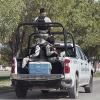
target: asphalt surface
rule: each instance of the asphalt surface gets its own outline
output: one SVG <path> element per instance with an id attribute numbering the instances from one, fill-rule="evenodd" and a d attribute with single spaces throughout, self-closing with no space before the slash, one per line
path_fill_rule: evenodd
<path id="1" fill-rule="evenodd" d="M 43 95 L 40 90 L 31 90 L 33 91 L 28 91 L 28 93 L 26 99 L 33 99 L 34 100 L 34 99 L 38 100 L 49 99 L 60 100 L 58 99 L 62 100 L 66 99 L 67 100 L 74 100 L 69 98 L 70 97 L 66 97 L 66 94 L 68 94 L 64 92 L 54 91 L 51 92 L 47 95 Z M 95 79 L 94 84 L 93 89 L 94 87 L 93 92 L 94 93 L 85 93 L 83 88 L 80 88 L 79 95 L 78 99 L 76 100 L 100 100 L 100 78 L 96 80 Z M 15 96 L 15 92 L 11 92 L 11 91 L 7 93 L 0 93 L 0 99 L 17 99 L 16 94 Z"/>

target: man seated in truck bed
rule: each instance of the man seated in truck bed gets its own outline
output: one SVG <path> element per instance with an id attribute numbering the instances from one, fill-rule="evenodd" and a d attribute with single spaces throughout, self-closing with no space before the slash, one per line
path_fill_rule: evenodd
<path id="1" fill-rule="evenodd" d="M 43 60 L 44 56 L 45 56 L 51 59 L 48 60 L 55 60 L 51 58 L 54 58 L 52 57 L 57 57 L 57 55 L 58 55 L 56 50 L 53 45 L 54 45 L 54 40 L 53 36 L 48 36 L 46 40 L 44 39 L 42 39 L 41 43 L 37 43 L 35 47 L 35 53 L 31 55 L 29 56 L 31 57 L 28 56 L 24 58 L 22 64 L 22 68 L 23 68 L 27 65 L 28 61 L 33 61 L 31 60 L 35 59 L 40 56 L 41 52 L 42 52 L 42 58 Z M 45 50 L 43 53 L 42 51 Z M 44 52 L 45 54 L 43 55 Z M 41 59 L 40 58 L 40 60 L 41 60 Z"/>

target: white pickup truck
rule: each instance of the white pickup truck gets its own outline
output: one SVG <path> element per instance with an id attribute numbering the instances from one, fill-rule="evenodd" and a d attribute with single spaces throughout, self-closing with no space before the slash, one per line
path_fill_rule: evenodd
<path id="1" fill-rule="evenodd" d="M 26 96 L 28 89 L 33 88 L 37 88 L 41 89 L 42 93 L 48 93 L 50 89 L 55 89 L 64 90 L 64 91 L 68 92 L 68 96 L 71 98 L 77 98 L 78 96 L 79 86 L 80 86 L 84 87 L 85 91 L 86 92 L 90 93 L 92 92 L 93 78 L 93 71 L 91 63 L 84 54 L 79 46 L 74 43 L 74 41 L 73 37 L 72 38 L 73 42 L 71 43 L 67 43 L 67 34 L 70 34 L 72 37 L 72 35 L 70 33 L 66 32 L 62 25 L 58 23 L 48 23 L 47 25 L 51 26 L 52 27 L 58 27 L 58 26 L 62 27 L 63 30 L 60 32 L 50 32 L 54 35 L 57 35 L 53 37 L 58 40 L 59 35 L 61 35 L 62 33 L 63 39 L 63 43 L 61 42 L 55 42 L 54 46 L 56 49 L 59 55 L 56 57 L 52 57 L 56 60 L 48 60 L 48 58 L 46 58 L 46 60 L 40 58 L 39 57 L 37 61 L 35 58 L 27 63 L 27 66 L 24 68 L 22 68 L 22 62 L 24 57 L 22 51 L 22 43 L 21 39 L 24 39 L 25 41 L 24 37 L 19 38 L 19 36 L 23 36 L 22 33 L 15 36 L 17 37 L 14 42 L 15 46 L 15 48 L 13 51 L 15 50 L 13 58 L 11 74 L 11 78 L 12 84 L 14 87 L 16 94 L 18 98 L 26 97 Z M 36 39 L 36 35 L 34 38 L 34 34 L 39 34 L 37 33 L 33 33 L 29 35 L 28 50 L 28 55 L 27 53 L 28 57 L 32 52 L 33 47 L 31 47 L 32 42 L 31 40 L 34 39 L 32 40 Z M 34 27 L 38 27 L 36 23 L 25 23 L 18 26 L 17 33 L 17 35 L 19 31 L 18 31 L 21 26 L 24 26 L 29 25 Z M 43 46 L 44 48 L 46 47 L 44 46 Z M 66 94 L 67 97 L 67 92 Z"/>

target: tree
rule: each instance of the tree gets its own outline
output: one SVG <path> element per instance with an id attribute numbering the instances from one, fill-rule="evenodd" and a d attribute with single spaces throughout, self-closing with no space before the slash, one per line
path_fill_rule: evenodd
<path id="1" fill-rule="evenodd" d="M 0 0 L 0 42 L 5 43 L 7 43 L 8 42 L 10 37 L 13 32 L 14 34 L 14 31 L 16 27 L 20 21 L 21 14 L 23 9 L 24 9 L 25 5 L 24 7 L 24 2 L 21 0 Z"/>
<path id="2" fill-rule="evenodd" d="M 95 0 L 0 0 L 0 33 L 1 37 L 0 38 L 0 42 L 9 44 L 8 43 L 8 42 L 11 37 L 11 35 L 15 35 L 15 31 L 17 26 L 19 22 L 33 22 L 36 16 L 38 16 L 40 7 L 44 7 L 47 9 L 48 15 L 52 20 L 53 21 L 62 23 L 66 28 L 69 32 L 73 33 L 76 43 L 77 43 L 87 52 L 89 56 L 100 56 L 100 17 L 99 10 L 100 12 L 100 1 L 96 2 L 93 1 Z"/>

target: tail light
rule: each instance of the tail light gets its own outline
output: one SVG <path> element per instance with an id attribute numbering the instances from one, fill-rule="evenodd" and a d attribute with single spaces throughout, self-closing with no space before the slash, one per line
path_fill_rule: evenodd
<path id="1" fill-rule="evenodd" d="M 17 58 L 13 58 L 12 63 L 11 73 L 16 73 L 17 64 L 16 59 Z"/>
<path id="2" fill-rule="evenodd" d="M 70 73 L 70 65 L 69 67 L 70 60 L 69 59 L 65 59 L 64 64 L 64 73 Z"/>

